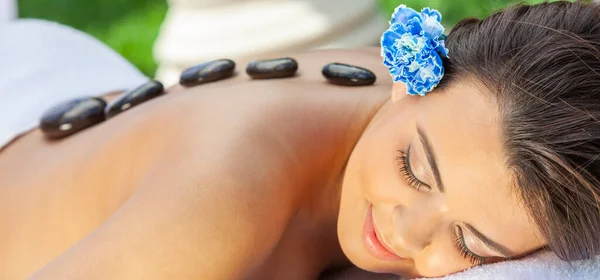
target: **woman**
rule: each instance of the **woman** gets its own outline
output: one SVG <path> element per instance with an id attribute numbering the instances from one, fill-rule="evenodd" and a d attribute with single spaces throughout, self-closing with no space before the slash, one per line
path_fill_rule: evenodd
<path id="1" fill-rule="evenodd" d="M 455 27 L 446 40 L 448 58 L 443 58 L 444 77 L 437 83 L 418 84 L 390 69 L 395 78 L 409 83 L 391 83 L 375 50 L 311 52 L 295 56 L 302 68 L 297 78 L 252 82 L 245 76 L 197 87 L 168 89 L 168 94 L 60 141 L 48 142 L 37 129 L 17 140 L 0 152 L 0 180 L 10 185 L 2 188 L 1 260 L 9 269 L 4 274 L 20 278 L 35 272 L 31 279 L 313 279 L 326 272 L 354 265 L 375 273 L 389 273 L 408 277 L 445 275 L 477 265 L 521 257 L 546 248 L 565 260 L 585 259 L 600 253 L 600 184 L 599 180 L 600 118 L 600 6 L 593 4 L 559 2 L 509 8 L 482 21 L 467 18 Z M 374 70 L 380 81 L 373 86 L 356 88 L 340 87 L 324 83 L 319 71 L 324 64 L 337 60 Z M 401 7 L 394 20 L 408 26 L 414 15 Z M 386 66 L 396 67 L 398 57 L 386 57 Z M 427 96 L 408 96 L 406 91 Z M 410 51 L 409 45 L 394 45 Z M 444 55 L 444 45 L 435 45 Z"/>

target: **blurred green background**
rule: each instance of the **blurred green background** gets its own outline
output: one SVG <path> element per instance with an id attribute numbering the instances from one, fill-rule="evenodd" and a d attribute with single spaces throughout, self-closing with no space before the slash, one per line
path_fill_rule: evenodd
<path id="1" fill-rule="evenodd" d="M 18 0 L 19 10 L 19 16 L 45 19 L 62 23 L 76 28 L 94 36 L 107 44 L 132 62 L 148 76 L 153 76 L 157 66 L 152 57 L 152 48 L 167 8 L 166 0 Z M 444 24 L 448 29 L 463 17 L 484 17 L 493 11 L 516 1 L 512 0 L 379 0 L 383 17 L 388 17 L 399 4 L 405 4 L 410 7 L 417 9 L 427 6 L 437 9 L 444 15 Z M 522 2 L 533 3 L 544 2 L 542 0 L 530 0 Z"/>

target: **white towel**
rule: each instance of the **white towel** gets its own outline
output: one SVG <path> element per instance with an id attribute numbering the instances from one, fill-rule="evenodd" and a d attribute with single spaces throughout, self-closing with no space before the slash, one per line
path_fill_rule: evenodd
<path id="1" fill-rule="evenodd" d="M 519 280 L 532 279 L 555 280 L 566 280 L 570 279 L 577 280 L 596 280 L 600 279 L 600 255 L 593 260 L 583 261 L 577 261 L 570 264 L 559 259 L 555 254 L 548 252 L 540 252 L 524 258 L 471 268 L 471 269 L 444 277 L 433 279 L 444 280 L 479 280 L 483 279 L 488 280 Z M 431 278 L 426 279 L 431 280 Z"/>
<path id="2" fill-rule="evenodd" d="M 37 126 L 39 119 L 45 110 L 59 102 L 80 96 L 96 96 L 116 91 L 125 90 L 138 86 L 149 79 L 117 53 L 91 36 L 69 27 L 48 21 L 29 19 L 21 19 L 0 24 L 0 149 L 17 136 Z"/>
<path id="3" fill-rule="evenodd" d="M 15 18 L 16 18 L 17 12 L 17 0 L 0 0 L 0 24 L 2 24 Z"/>

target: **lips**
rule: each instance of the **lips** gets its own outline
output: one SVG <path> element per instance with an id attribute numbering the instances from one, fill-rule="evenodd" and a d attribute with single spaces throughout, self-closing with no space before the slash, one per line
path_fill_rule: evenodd
<path id="1" fill-rule="evenodd" d="M 365 221 L 363 232 L 363 240 L 366 248 L 368 252 L 376 258 L 385 261 L 398 261 L 403 259 L 397 255 L 387 248 L 381 240 L 376 231 L 373 221 L 372 208 L 371 204 L 368 209 Z"/>

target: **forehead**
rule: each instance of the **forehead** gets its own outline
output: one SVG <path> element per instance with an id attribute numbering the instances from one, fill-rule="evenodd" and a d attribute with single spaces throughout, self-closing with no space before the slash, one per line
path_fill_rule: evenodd
<path id="1" fill-rule="evenodd" d="M 489 237 L 500 242 L 516 253 L 522 253 L 541 246 L 536 228 L 521 204 L 506 163 L 500 120 L 497 107 L 493 101 L 480 92 L 481 88 L 465 83 L 454 83 L 446 89 L 431 93 L 417 102 L 416 119 L 419 125 L 427 135 L 433 148 L 444 185 L 448 209 L 456 219 L 472 224 L 480 231 Z"/>

